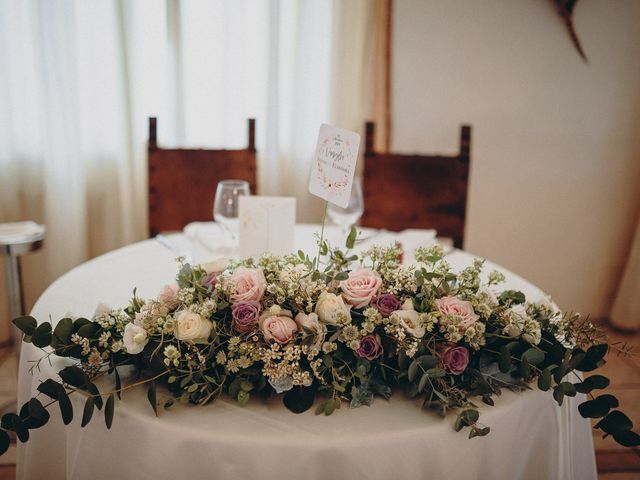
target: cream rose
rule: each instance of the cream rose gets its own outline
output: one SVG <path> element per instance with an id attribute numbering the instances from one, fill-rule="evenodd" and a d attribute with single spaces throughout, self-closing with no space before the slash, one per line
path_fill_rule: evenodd
<path id="1" fill-rule="evenodd" d="M 178 294 L 179 288 L 177 284 L 170 284 L 162 287 L 158 296 L 158 301 L 169 309 L 173 309 L 177 307 L 179 303 L 178 298 Z"/>
<path id="2" fill-rule="evenodd" d="M 184 341 L 207 340 L 213 327 L 212 323 L 210 321 L 203 318 L 198 314 L 187 310 L 182 310 L 175 315 L 176 325 L 175 337 L 179 340 Z"/>
<path id="3" fill-rule="evenodd" d="M 319 348 L 324 340 L 327 332 L 327 327 L 319 321 L 318 315 L 314 313 L 307 314 L 300 312 L 295 317 L 295 321 L 299 329 L 303 334 L 303 338 L 311 335 L 314 337 L 313 346 Z"/>
<path id="4" fill-rule="evenodd" d="M 370 303 L 372 298 L 377 294 L 382 284 L 382 280 L 378 274 L 372 270 L 367 268 L 362 268 L 350 272 L 348 278 L 340 282 L 340 286 L 342 290 L 342 295 L 347 303 L 351 305 L 355 308 L 360 308 L 364 307 Z"/>
<path id="5" fill-rule="evenodd" d="M 272 340 L 281 344 L 285 344 L 292 340 L 294 333 L 298 330 L 298 326 L 293 319 L 290 311 L 284 310 L 276 305 L 260 316 L 259 325 L 264 337 L 268 341 Z"/>
<path id="6" fill-rule="evenodd" d="M 260 301 L 266 289 L 266 281 L 263 273 L 261 269 L 252 269 L 244 267 L 238 267 L 233 273 L 230 278 L 235 288 L 234 293 L 229 297 L 232 303 L 240 301 Z"/>
<path id="7" fill-rule="evenodd" d="M 229 258 L 220 258 L 204 264 L 202 266 L 208 274 L 214 273 L 218 273 L 222 272 L 226 269 L 229 264 Z"/>
<path id="8" fill-rule="evenodd" d="M 449 315 L 458 317 L 460 320 L 457 324 L 465 328 L 470 327 L 478 321 L 479 317 L 474 311 L 471 302 L 463 300 L 454 296 L 447 296 L 436 300 L 436 308 L 444 315 Z"/>
<path id="9" fill-rule="evenodd" d="M 320 321 L 326 324 L 335 325 L 339 323 L 345 323 L 351 319 L 350 309 L 344 302 L 343 298 L 332 293 L 324 292 L 320 294 L 320 295 L 316 304 L 315 312 L 318 316 Z"/>
<path id="10" fill-rule="evenodd" d="M 123 343 L 127 352 L 134 355 L 142 352 L 149 340 L 147 331 L 143 328 L 132 323 L 127 323 L 124 329 L 123 338 Z"/>
<path id="11" fill-rule="evenodd" d="M 390 317 L 391 321 L 396 320 L 408 333 L 417 338 L 422 338 L 426 332 L 425 328 L 421 323 L 419 318 L 420 316 L 418 312 L 414 308 L 412 300 L 410 299 L 405 301 L 400 310 L 397 310 L 391 313 Z"/>

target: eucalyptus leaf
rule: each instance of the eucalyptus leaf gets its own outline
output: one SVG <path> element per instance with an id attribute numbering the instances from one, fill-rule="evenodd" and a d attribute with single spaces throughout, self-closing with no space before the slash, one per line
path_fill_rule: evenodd
<path id="1" fill-rule="evenodd" d="M 95 406 L 95 401 L 93 397 L 88 396 L 85 403 L 81 425 L 81 427 L 85 427 L 90 421 L 92 417 Z"/>
<path id="2" fill-rule="evenodd" d="M 540 350 L 536 348 L 530 348 L 523 353 L 521 358 L 526 361 L 531 365 L 537 365 L 543 362 L 545 358 L 545 353 Z"/>
<path id="3" fill-rule="evenodd" d="M 301 413 L 311 408 L 315 399 L 316 390 L 313 385 L 309 387 L 295 386 L 283 396 L 283 403 L 289 410 L 295 413 Z"/>
<path id="4" fill-rule="evenodd" d="M 115 400 L 113 392 L 109 396 L 106 402 L 105 407 L 104 413 L 105 417 L 105 422 L 107 429 L 110 429 L 112 425 L 114 416 L 114 404 Z"/>
<path id="5" fill-rule="evenodd" d="M 500 350 L 500 354 L 498 363 L 499 369 L 502 373 L 508 373 L 511 368 L 511 356 L 509 351 L 506 346 L 502 346 Z"/>
<path id="6" fill-rule="evenodd" d="M 543 391 L 548 391 L 551 385 L 551 374 L 549 368 L 545 368 L 541 373 L 539 377 L 538 378 L 538 388 Z"/>
<path id="7" fill-rule="evenodd" d="M 73 419 L 73 409 L 72 404 L 66 391 L 63 387 L 58 393 L 58 402 L 64 425 L 68 425 Z"/>
<path id="8" fill-rule="evenodd" d="M 32 344 L 39 348 L 43 348 L 49 346 L 51 342 L 52 336 L 52 328 L 50 323 L 46 322 L 39 325 L 32 336 Z"/>
<path id="9" fill-rule="evenodd" d="M 0 456 L 4 454 L 8 449 L 10 445 L 10 438 L 6 430 L 0 430 Z"/>
<path id="10" fill-rule="evenodd" d="M 586 378 L 580 383 L 575 384 L 576 390 L 580 393 L 589 393 L 597 389 L 604 389 L 609 385 L 610 381 L 607 377 L 600 375 L 593 375 Z"/>
<path id="11" fill-rule="evenodd" d="M 346 246 L 348 249 L 352 249 L 355 243 L 356 238 L 357 234 L 357 228 L 354 226 L 352 226 L 349 234 L 346 240 Z"/>
<path id="12" fill-rule="evenodd" d="M 613 434 L 614 439 L 621 445 L 628 447 L 635 447 L 640 446 L 640 435 L 630 430 L 622 430 Z"/>
<path id="13" fill-rule="evenodd" d="M 12 323 L 27 336 L 31 336 L 35 333 L 37 326 L 37 321 L 34 317 L 30 316 L 22 316 L 13 320 Z"/>
<path id="14" fill-rule="evenodd" d="M 76 366 L 68 366 L 61 370 L 59 373 L 60 378 L 66 383 L 74 387 L 79 388 L 86 388 L 87 383 L 91 383 L 89 378 L 85 372 L 80 368 Z"/>
<path id="15" fill-rule="evenodd" d="M 598 428 L 609 434 L 615 434 L 633 428 L 633 425 L 630 419 L 625 414 L 618 410 L 614 410 L 596 424 L 593 428 Z"/>
<path id="16" fill-rule="evenodd" d="M 157 398 L 155 382 L 153 380 L 149 382 L 149 386 L 147 392 L 147 396 L 148 400 L 151 405 L 154 412 L 156 416 L 158 415 L 157 404 Z"/>

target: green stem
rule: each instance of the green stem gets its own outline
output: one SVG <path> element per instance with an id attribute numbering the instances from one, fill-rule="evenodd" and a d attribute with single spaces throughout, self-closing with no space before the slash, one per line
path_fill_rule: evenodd
<path id="1" fill-rule="evenodd" d="M 328 208 L 328 200 L 325 200 L 324 210 L 321 228 L 320 241 L 319 239 L 318 251 L 315 268 L 316 270 L 319 268 L 320 258 L 320 254 L 324 236 L 324 231 L 327 214 Z"/>

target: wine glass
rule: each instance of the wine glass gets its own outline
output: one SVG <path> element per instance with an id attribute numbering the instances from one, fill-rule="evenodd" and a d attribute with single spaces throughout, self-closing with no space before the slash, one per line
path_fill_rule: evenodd
<path id="1" fill-rule="evenodd" d="M 340 227 L 343 238 L 346 238 L 350 230 L 351 226 L 357 223 L 362 215 L 364 210 L 364 203 L 361 183 L 360 179 L 356 177 L 354 179 L 348 206 L 345 208 L 340 207 L 332 203 L 329 203 L 327 213 L 332 222 Z"/>
<path id="2" fill-rule="evenodd" d="M 239 196 L 244 195 L 250 195 L 250 188 L 247 181 L 239 180 L 224 180 L 219 182 L 217 186 L 213 209 L 214 220 L 220 225 L 225 235 L 226 245 L 232 248 L 237 247 L 238 239 L 239 221 L 238 216 Z"/>

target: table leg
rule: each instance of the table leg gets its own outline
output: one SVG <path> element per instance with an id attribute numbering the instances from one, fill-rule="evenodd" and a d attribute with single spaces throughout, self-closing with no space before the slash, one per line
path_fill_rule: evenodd
<path id="1" fill-rule="evenodd" d="M 12 320 L 24 314 L 24 303 L 22 294 L 21 273 L 19 257 L 12 255 L 7 255 L 5 258 L 6 261 L 7 283 L 9 302 L 10 318 Z M 11 327 L 13 338 L 13 342 L 15 346 L 19 345 L 22 336 L 16 327 L 12 325 Z"/>

